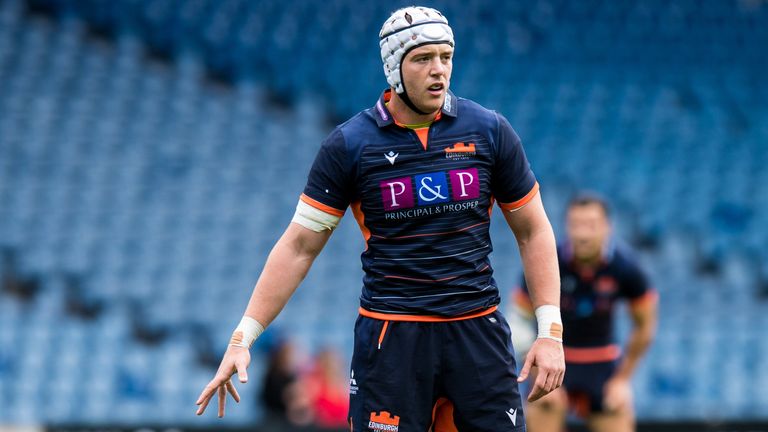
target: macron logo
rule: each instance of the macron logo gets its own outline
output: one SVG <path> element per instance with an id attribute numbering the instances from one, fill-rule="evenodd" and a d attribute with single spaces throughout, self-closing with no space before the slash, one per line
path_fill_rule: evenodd
<path id="1" fill-rule="evenodd" d="M 516 426 L 517 410 L 512 408 L 505 412 L 513 424 L 513 426 Z"/>
<path id="2" fill-rule="evenodd" d="M 384 155 L 386 159 L 390 162 L 391 165 L 394 165 L 396 159 L 399 155 L 399 153 L 395 153 L 392 151 L 388 152 L 390 153 L 385 153 Z"/>

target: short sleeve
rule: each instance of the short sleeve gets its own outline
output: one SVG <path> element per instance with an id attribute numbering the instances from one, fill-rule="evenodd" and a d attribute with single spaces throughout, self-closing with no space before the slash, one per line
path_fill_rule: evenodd
<path id="1" fill-rule="evenodd" d="M 647 295 L 651 290 L 648 279 L 644 272 L 638 267 L 635 265 L 631 265 L 627 269 L 621 280 L 620 295 L 631 302 L 632 301 L 640 299 Z"/>
<path id="2" fill-rule="evenodd" d="M 493 195 L 499 203 L 500 207 L 506 210 L 514 210 L 523 206 L 535 196 L 538 189 L 538 184 L 526 156 L 519 137 L 504 117 L 496 113 L 498 124 L 498 130 L 496 142 L 496 151 L 494 169 L 491 186 Z"/>
<path id="3" fill-rule="evenodd" d="M 346 143 L 341 130 L 336 129 L 324 141 L 316 157 L 309 174 L 307 183 L 301 198 L 306 203 L 318 209 L 337 216 L 342 216 L 351 201 L 353 194 L 352 165 L 349 161 Z"/>

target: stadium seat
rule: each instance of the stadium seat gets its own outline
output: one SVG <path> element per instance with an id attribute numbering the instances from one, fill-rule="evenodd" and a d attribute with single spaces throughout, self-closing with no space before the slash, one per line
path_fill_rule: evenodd
<path id="1" fill-rule="evenodd" d="M 330 128 L 329 119 L 342 119 L 373 104 L 384 84 L 376 37 L 380 22 L 397 4 L 343 0 L 299 2 L 289 7 L 279 0 L 187 0 L 180 6 L 169 0 L 3 0 L 0 6 L 0 246 L 18 250 L 18 271 L 42 280 L 37 297 L 27 302 L 0 291 L 0 418 L 12 422 L 106 422 L 173 424 L 196 421 L 189 405 L 214 371 L 198 359 L 200 345 L 219 355 L 271 247 L 289 222 L 317 149 Z M 763 186 L 768 183 L 768 86 L 761 71 L 767 68 L 768 7 L 748 8 L 746 2 L 698 1 L 522 1 L 450 0 L 443 8 L 457 36 L 453 89 L 507 116 L 521 137 L 538 178 L 555 229 L 561 234 L 563 205 L 573 191 L 588 188 L 605 194 L 615 203 L 619 229 L 656 246 L 641 253 L 661 294 L 661 332 L 636 378 L 638 415 L 641 419 L 693 417 L 717 411 L 726 418 L 752 418 L 768 413 L 768 397 L 740 374 L 725 382 L 712 370 L 743 369 L 760 382 L 768 380 L 765 364 L 751 360 L 768 355 L 766 302 L 755 287 L 768 280 L 768 197 Z M 364 244 L 356 224 L 348 215 L 273 328 L 302 343 L 309 352 L 331 344 L 349 355 L 362 275 L 358 262 Z M 509 227 L 494 220 L 496 276 L 503 290 L 518 282 L 520 269 Z M 65 273 L 82 279 L 83 297 L 104 303 L 105 313 L 89 321 L 66 312 Z M 146 344 L 132 338 L 139 311 L 149 327 L 183 335 Z M 249 409 L 233 409 L 220 425 L 249 425 L 262 414 L 254 401 Z M 240 391 L 255 400 L 264 362 L 256 353 L 251 383 Z M 51 370 L 53 385 L 35 376 L 40 367 Z M 5 348 L 20 346 L 24 361 Z M 720 273 L 698 271 L 713 264 Z"/>

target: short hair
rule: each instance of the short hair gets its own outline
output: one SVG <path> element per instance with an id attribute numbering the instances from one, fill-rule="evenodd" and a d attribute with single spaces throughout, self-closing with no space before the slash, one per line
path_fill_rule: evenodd
<path id="1" fill-rule="evenodd" d="M 606 200 L 599 194 L 589 191 L 591 192 L 581 192 L 575 195 L 569 202 L 566 210 L 571 210 L 572 208 L 593 205 L 599 206 L 603 211 L 607 219 L 610 219 L 611 215 L 611 210 Z"/>

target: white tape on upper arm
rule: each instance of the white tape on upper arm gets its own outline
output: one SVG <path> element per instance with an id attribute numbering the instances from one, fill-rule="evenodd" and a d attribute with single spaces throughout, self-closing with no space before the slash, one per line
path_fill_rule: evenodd
<path id="1" fill-rule="evenodd" d="M 316 232 L 321 232 L 327 230 L 331 231 L 337 227 L 341 219 L 341 217 L 330 214 L 311 206 L 303 201 L 299 200 L 292 221 L 298 223 L 306 228 Z"/>

